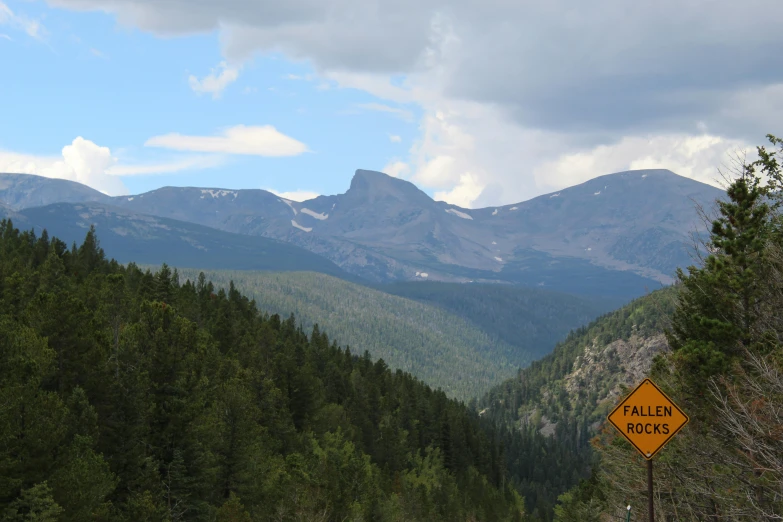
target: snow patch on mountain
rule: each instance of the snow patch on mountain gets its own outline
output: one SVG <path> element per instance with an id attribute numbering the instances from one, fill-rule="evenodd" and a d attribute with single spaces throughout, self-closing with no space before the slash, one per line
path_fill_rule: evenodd
<path id="1" fill-rule="evenodd" d="M 280 198 L 279 201 L 286 204 L 287 205 L 293 210 L 295 216 L 296 215 L 299 213 L 297 211 L 290 200 Z"/>
<path id="2" fill-rule="evenodd" d="M 469 215 L 463 212 L 459 211 L 455 209 L 446 209 L 445 212 L 453 214 L 463 219 L 472 220 L 474 219 Z"/>
<path id="3" fill-rule="evenodd" d="M 518 210 L 518 207 L 515 206 L 509 209 L 509 210 L 513 211 Z"/>
<path id="4" fill-rule="evenodd" d="M 325 220 L 328 218 L 328 214 L 318 213 L 307 208 L 302 208 L 301 211 L 304 214 L 306 214 L 316 219 L 321 220 Z"/>
<path id="5" fill-rule="evenodd" d="M 291 220 L 292 227 L 293 226 L 305 232 L 311 232 L 312 230 L 312 228 L 299 225 L 295 220 Z"/>
<path id="6" fill-rule="evenodd" d="M 560 196 L 560 193 L 557 193 L 550 195 L 550 199 L 556 197 Z"/>
<path id="7" fill-rule="evenodd" d="M 418 277 L 427 278 L 429 274 L 425 272 L 416 272 L 416 276 Z"/>
<path id="8" fill-rule="evenodd" d="M 498 214 L 498 209 L 495 209 L 492 214 L 493 216 Z"/>
<path id="9" fill-rule="evenodd" d="M 500 257 L 496 257 L 498 256 L 494 257 L 495 261 L 496 259 L 497 261 L 502 263 L 503 261 L 504 260 Z"/>
<path id="10" fill-rule="evenodd" d="M 205 197 L 204 195 L 208 194 L 212 196 L 212 198 L 216 198 L 231 195 L 235 198 L 237 197 L 238 193 L 234 191 L 228 190 L 201 189 L 202 199 Z"/>

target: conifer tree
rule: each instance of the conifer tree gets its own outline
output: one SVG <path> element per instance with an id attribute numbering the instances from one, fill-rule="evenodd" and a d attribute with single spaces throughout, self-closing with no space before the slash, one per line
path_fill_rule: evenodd
<path id="1" fill-rule="evenodd" d="M 771 234 L 771 208 L 767 201 L 769 190 L 756 173 L 756 164 L 748 164 L 727 189 L 728 201 L 719 201 L 719 215 L 712 223 L 710 238 L 706 245 L 709 252 L 702 267 L 690 266 L 687 273 L 678 269 L 678 278 L 681 288 L 679 305 L 674 314 L 668 339 L 684 372 L 695 386 L 703 386 L 709 377 L 727 371 L 739 355 L 742 346 L 749 347 L 751 331 L 762 307 L 763 281 L 766 260 L 765 253 Z"/>

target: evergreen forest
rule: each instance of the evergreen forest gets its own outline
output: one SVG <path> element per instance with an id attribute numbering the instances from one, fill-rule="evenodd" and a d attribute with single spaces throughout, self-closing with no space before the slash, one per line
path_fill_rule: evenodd
<path id="1" fill-rule="evenodd" d="M 678 270 L 674 286 L 650 294 L 573 331 L 553 351 L 480 397 L 466 384 L 455 396 L 379 359 L 363 346 L 341 345 L 326 334 L 329 324 L 304 324 L 295 314 L 269 310 L 238 290 L 233 280 L 213 282 L 203 272 L 183 274 L 165 264 L 155 271 L 106 258 L 93 228 L 79 245 L 16 228 L 10 219 L 0 221 L 0 521 L 67 521 L 467 521 L 604 522 L 623 519 L 629 504 L 633 520 L 646 520 L 646 461 L 603 419 L 616 398 L 631 390 L 627 378 L 633 369 L 617 357 L 617 347 L 666 345 L 646 361 L 645 371 L 690 417 L 690 423 L 654 458 L 656 521 L 770 521 L 783 519 L 783 142 L 770 134 L 770 148 L 758 147 L 758 159 L 737 166 L 715 216 L 708 216 L 709 234 L 692 266 Z M 455 288 L 399 287 L 399 293 L 411 294 L 486 326 L 493 317 L 481 300 L 460 304 Z M 362 316 L 344 311 L 339 326 L 345 332 Z M 514 332 L 505 325 L 495 341 L 510 344 Z M 589 365 L 591 379 L 574 380 Z M 262 301 L 263 283 L 253 290 Z"/>
<path id="2" fill-rule="evenodd" d="M 293 317 L 265 314 L 233 287 L 217 290 L 204 276 L 184 281 L 165 265 L 155 273 L 107 260 L 92 229 L 80 246 L 15 228 L 10 220 L 0 224 L 0 519 L 4 521 L 164 521 L 183 520 L 236 521 L 439 520 L 522 521 L 523 501 L 509 481 L 500 434 L 491 424 L 455 400 L 356 348 L 338 346 L 315 326 L 306 333 Z"/>

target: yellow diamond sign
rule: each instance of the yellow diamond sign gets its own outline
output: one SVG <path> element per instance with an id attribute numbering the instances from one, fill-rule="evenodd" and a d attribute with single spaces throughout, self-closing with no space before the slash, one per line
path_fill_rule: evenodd
<path id="1" fill-rule="evenodd" d="M 667 442 L 688 423 L 689 417 L 656 385 L 649 379 L 645 379 L 609 414 L 608 420 L 647 460 L 652 459 Z"/>

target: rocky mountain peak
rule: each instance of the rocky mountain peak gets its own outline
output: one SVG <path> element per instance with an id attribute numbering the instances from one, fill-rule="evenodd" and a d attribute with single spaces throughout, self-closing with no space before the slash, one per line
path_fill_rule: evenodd
<path id="1" fill-rule="evenodd" d="M 412 183 L 377 171 L 358 169 L 352 179 L 350 187 L 345 196 L 350 199 L 360 199 L 365 202 L 392 198 L 402 201 L 415 202 L 421 204 L 432 203 L 432 199 Z"/>

